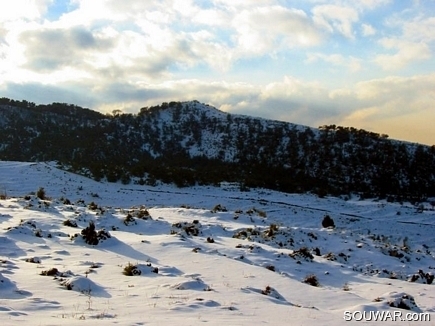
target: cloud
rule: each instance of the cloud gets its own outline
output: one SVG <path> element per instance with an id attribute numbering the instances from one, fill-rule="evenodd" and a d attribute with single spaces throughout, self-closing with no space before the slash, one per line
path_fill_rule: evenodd
<path id="1" fill-rule="evenodd" d="M 428 124 L 416 117 L 420 113 L 432 118 L 426 103 L 434 102 L 433 93 L 417 80 L 422 80 L 423 63 L 433 64 L 435 19 L 424 3 L 414 3 L 404 10 L 390 0 L 317 0 L 295 1 L 267 0 L 216 0 L 212 1 L 182 0 L 145 1 L 141 0 L 72 0 L 60 6 L 52 0 L 17 0 L 0 11 L 0 86 L 3 96 L 23 98 L 36 102 L 67 102 L 111 112 L 114 108 L 136 113 L 140 107 L 158 104 L 164 101 L 196 99 L 228 111 L 316 126 L 332 123 L 384 131 L 379 121 L 387 125 L 390 118 L 398 127 L 400 120 L 406 126 L 408 120 Z M 387 74 L 392 72 L 416 76 L 400 81 Z M 377 79 L 363 81 L 366 76 Z M 427 85 L 434 86 L 430 78 Z M 413 85 L 419 84 L 421 92 Z M 372 20 L 382 16 L 383 20 Z"/>
<path id="2" fill-rule="evenodd" d="M 407 41 L 402 39 L 390 38 L 382 38 L 379 42 L 383 47 L 389 50 L 397 50 L 397 52 L 393 54 L 383 54 L 377 55 L 374 61 L 385 70 L 397 70 L 404 67 L 409 64 L 413 62 L 427 59 L 431 58 L 431 52 L 429 47 L 426 43 L 420 42 L 415 42 Z"/>
<path id="3" fill-rule="evenodd" d="M 409 40 L 419 41 L 426 42 L 431 42 L 435 41 L 435 33 L 432 32 L 435 30 L 435 17 L 431 17 L 425 18 L 417 17 L 419 18 L 409 21 L 402 21 L 401 24 L 403 27 L 403 37 Z"/>
<path id="4" fill-rule="evenodd" d="M 283 47 L 288 48 L 294 48 L 318 45 L 322 40 L 322 35 L 320 31 L 314 27 L 312 22 L 306 14 L 301 10 L 290 9 L 279 6 L 274 6 L 270 7 L 258 7 L 248 10 L 244 10 L 236 16 L 233 22 L 233 27 L 237 30 L 236 41 L 240 52 L 263 55 L 262 54 L 277 50 Z"/>
<path id="5" fill-rule="evenodd" d="M 404 139 L 422 142 L 428 144 L 434 144 L 433 137 L 433 123 L 435 116 L 433 105 L 435 98 L 435 74 L 411 76 L 409 77 L 389 77 L 361 82 L 351 89 L 336 92 L 335 96 L 336 102 L 347 103 L 351 109 L 347 112 L 343 111 L 341 116 L 335 118 L 343 125 L 352 126 L 389 134 L 393 138 Z"/>
<path id="6" fill-rule="evenodd" d="M 62 17 L 63 22 L 86 24 L 86 26 L 93 26 L 93 22 L 97 22 L 102 19 L 112 22 L 111 26 L 121 32 L 128 22 L 130 31 L 139 32 L 148 39 L 148 46 L 155 49 L 169 43 L 182 40 L 188 44 L 199 63 L 206 63 L 218 69 L 228 69 L 235 60 L 246 57 L 261 56 L 265 54 L 284 49 L 319 45 L 322 40 L 322 35 L 304 11 L 271 4 L 276 1 L 256 1 L 255 6 L 249 1 L 216 1 L 215 6 L 202 6 L 191 0 L 176 1 L 172 0 L 151 3 L 135 0 L 130 0 L 121 2 L 112 0 L 104 3 L 100 0 L 96 0 L 91 2 L 80 0 L 78 9 Z M 224 54 L 221 61 L 216 53 L 217 51 Z M 185 65 L 185 60 L 176 60 Z M 208 35 L 199 38 L 198 35 Z"/>
<path id="7" fill-rule="evenodd" d="M 20 40 L 25 47 L 25 53 L 27 61 L 26 66 L 32 70 L 41 71 L 52 71 L 67 66 L 80 66 L 86 59 L 90 52 L 95 51 L 107 51 L 113 46 L 110 40 L 102 39 L 83 28 L 76 27 L 74 28 L 65 30 L 61 29 L 49 29 L 31 30 L 23 32 L 20 37 Z"/>
<path id="8" fill-rule="evenodd" d="M 308 63 L 314 63 L 320 60 L 337 67 L 343 67 L 352 72 L 357 72 L 361 70 L 362 66 L 361 59 L 356 58 L 352 56 L 346 57 L 340 54 L 334 54 L 328 55 L 320 53 L 309 53 L 305 62 Z"/>
<path id="9" fill-rule="evenodd" d="M 366 37 L 367 36 L 371 36 L 376 34 L 376 30 L 372 25 L 368 24 L 362 24 L 361 27 L 362 31 L 362 35 Z"/>
<path id="10" fill-rule="evenodd" d="M 354 39 L 353 24 L 359 20 L 359 16 L 357 10 L 351 7 L 346 6 L 330 5 L 320 5 L 312 8 L 313 17 L 314 21 L 320 26 L 330 33 L 337 32 L 350 39 Z"/>
<path id="11" fill-rule="evenodd" d="M 14 0 L 1 5 L 0 16 L 0 22 L 14 21 L 18 19 L 40 19 L 46 11 L 48 6 L 53 0 Z"/>
<path id="12" fill-rule="evenodd" d="M 351 0 L 306 0 L 308 1 L 315 4 L 325 4 L 337 6 L 351 7 L 361 12 L 369 10 L 373 10 L 377 8 L 377 7 L 381 7 L 386 5 L 392 2 L 392 0 L 361 0 L 357 1 Z"/>
<path id="13" fill-rule="evenodd" d="M 387 5 L 388 4 L 392 2 L 392 0 L 362 0 L 356 1 L 349 0 L 345 1 L 350 5 L 353 4 L 357 7 L 364 10 L 365 9 L 372 10 L 378 7 Z"/>

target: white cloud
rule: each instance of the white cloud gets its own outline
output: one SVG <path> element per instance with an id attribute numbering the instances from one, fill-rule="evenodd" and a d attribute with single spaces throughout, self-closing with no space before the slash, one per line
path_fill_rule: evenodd
<path id="1" fill-rule="evenodd" d="M 261 55 L 272 51 L 276 51 L 283 47 L 288 48 L 294 48 L 318 45 L 321 41 L 321 33 L 313 25 L 311 21 L 303 11 L 291 9 L 279 6 L 273 6 L 271 7 L 258 7 L 248 10 L 244 10 L 233 19 L 233 26 L 237 32 L 236 40 L 239 52 L 255 54 Z"/>
<path id="2" fill-rule="evenodd" d="M 433 90 L 424 87 L 422 76 L 400 81 L 381 77 L 389 71 L 407 67 L 407 74 L 423 65 L 410 65 L 424 60 L 433 65 L 435 18 L 418 6 L 406 11 L 383 12 L 385 20 L 374 22 L 368 12 L 375 9 L 379 15 L 390 0 L 309 0 L 305 1 L 257 0 L 216 0 L 212 1 L 178 0 L 145 1 L 141 0 L 70 0 L 69 12 L 50 20 L 43 17 L 52 0 L 17 0 L 6 4 L 0 4 L 0 86 L 6 94 L 15 94 L 19 97 L 39 96 L 34 102 L 65 101 L 102 110 L 120 105 L 133 112 L 145 105 L 154 105 L 164 101 L 197 99 L 229 111 L 285 120 L 315 126 L 330 123 L 351 125 L 368 129 L 378 128 L 383 133 L 379 120 L 388 125 L 389 117 L 398 126 L 402 115 L 408 114 L 409 121 L 417 121 L 417 111 L 432 118 L 428 104 L 433 102 Z M 349 80 L 362 80 L 366 74 L 380 78 L 352 86 Z M 324 81 L 330 77 L 347 88 L 334 89 Z M 432 79 L 425 81 L 435 90 Z M 329 38 L 330 33 L 345 37 Z M 421 93 L 415 85 L 422 87 Z"/>
<path id="3" fill-rule="evenodd" d="M 334 5 L 319 5 L 312 9 L 314 21 L 320 26 L 324 28 L 329 32 L 332 33 L 336 31 L 346 37 L 352 39 L 354 38 L 353 24 L 357 22 L 359 18 L 358 12 L 354 8 L 342 6 Z"/>
<path id="4" fill-rule="evenodd" d="M 379 41 L 381 45 L 385 48 L 389 50 L 397 50 L 397 52 L 393 54 L 381 54 L 375 57 L 374 61 L 385 70 L 396 70 L 400 69 L 413 62 L 427 59 L 431 58 L 431 53 L 430 49 L 426 43 L 420 42 L 413 42 L 400 39 L 390 38 L 384 38 Z"/>
<path id="5" fill-rule="evenodd" d="M 356 58 L 352 56 L 346 57 L 340 54 L 334 54 L 328 55 L 320 53 L 311 53 L 307 55 L 306 63 L 314 63 L 320 60 L 330 64 L 334 66 L 341 67 L 345 68 L 351 72 L 357 72 L 361 70 L 362 66 L 361 59 Z"/>
<path id="6" fill-rule="evenodd" d="M 12 1 L 2 1 L 0 4 L 0 22 L 13 21 L 19 19 L 40 19 L 47 9 L 47 6 L 54 0 L 16 0 Z"/>
<path id="7" fill-rule="evenodd" d="M 354 4 L 356 6 L 362 9 L 367 9 L 372 10 L 378 7 L 383 6 L 390 3 L 393 0 L 358 0 L 360 1 L 347 0 L 346 2 L 350 5 Z"/>
<path id="8" fill-rule="evenodd" d="M 415 19 L 411 21 L 404 21 L 400 23 L 403 27 L 403 37 L 410 40 L 426 42 L 431 42 L 435 41 L 435 17 L 432 17 L 426 18 L 421 18 Z"/>
<path id="9" fill-rule="evenodd" d="M 365 36 L 371 36 L 376 34 L 376 30 L 372 25 L 368 24 L 362 24 L 361 27 L 362 31 L 362 35 Z"/>
<path id="10" fill-rule="evenodd" d="M 361 12 L 363 11 L 376 9 L 378 7 L 384 6 L 392 2 L 392 0 L 357 0 L 359 1 L 351 0 L 306 0 L 308 1 L 315 4 L 324 4 L 338 6 L 350 7 L 355 9 Z"/>

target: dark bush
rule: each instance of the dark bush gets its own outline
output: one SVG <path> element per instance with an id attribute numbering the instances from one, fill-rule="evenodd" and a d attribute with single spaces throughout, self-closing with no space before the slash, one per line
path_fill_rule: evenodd
<path id="1" fill-rule="evenodd" d="M 44 271 L 41 272 L 40 275 L 47 276 L 56 276 L 60 273 L 59 272 L 57 268 L 51 268 L 51 269 Z"/>
<path id="2" fill-rule="evenodd" d="M 325 228 L 335 228 L 335 224 L 333 220 L 329 215 L 325 215 L 322 221 L 322 226 Z"/>
<path id="3" fill-rule="evenodd" d="M 124 267 L 123 274 L 127 276 L 132 276 L 141 275 L 141 271 L 142 270 L 138 269 L 137 265 L 134 265 L 130 263 L 129 263 Z"/>
<path id="4" fill-rule="evenodd" d="M 37 190 L 36 195 L 39 199 L 44 200 L 46 199 L 46 193 L 44 188 L 42 187 L 41 187 Z"/>
<path id="5" fill-rule="evenodd" d="M 89 226 L 82 230 L 81 233 L 85 242 L 88 244 L 93 245 L 97 245 L 99 242 L 98 238 L 97 233 L 95 230 L 95 225 L 93 221 L 89 221 Z"/>
<path id="6" fill-rule="evenodd" d="M 314 274 L 313 274 L 306 276 L 303 282 L 312 286 L 318 287 L 319 286 L 320 286 L 319 282 L 317 278 Z"/>
<path id="7" fill-rule="evenodd" d="M 73 227 L 77 227 L 77 223 L 75 221 L 68 219 L 64 221 L 63 224 L 65 226 Z"/>

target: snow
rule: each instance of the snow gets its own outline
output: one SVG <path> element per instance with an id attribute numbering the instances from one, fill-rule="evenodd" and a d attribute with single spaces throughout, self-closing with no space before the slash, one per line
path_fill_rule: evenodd
<path id="1" fill-rule="evenodd" d="M 58 169 L 54 163 L 0 162 L 0 223 L 0 317 L 4 325 L 70 325 L 87 324 L 110 325 L 194 325 L 206 323 L 210 325 L 308 325 L 312 324 L 331 325 L 345 324 L 344 311 L 409 311 L 397 307 L 406 304 L 413 312 L 430 314 L 432 326 L 435 319 L 435 284 L 427 284 L 435 268 L 435 212 L 429 203 L 423 203 L 424 211 L 409 203 L 393 203 L 355 198 L 347 200 L 331 197 L 321 198 L 308 194 L 288 194 L 262 189 L 241 192 L 233 185 L 224 183 L 219 187 L 203 187 L 179 188 L 169 185 L 160 185 L 155 187 L 98 182 Z M 97 245 L 88 245 L 80 232 L 88 226 L 90 221 L 94 221 L 96 231 L 104 230 L 111 237 L 100 237 Z M 328 214 L 334 221 L 335 229 L 322 228 L 322 218 Z M 138 272 L 133 276 L 123 275 L 126 266 L 134 266 Z M 320 286 L 311 286 L 304 281 L 313 274 Z M 44 188 L 47 198 L 41 199 L 34 195 L 40 186 Z M 75 223 L 77 227 L 66 225 L 67 220 Z M 382 324 L 391 325 L 396 322 L 389 320 Z"/>

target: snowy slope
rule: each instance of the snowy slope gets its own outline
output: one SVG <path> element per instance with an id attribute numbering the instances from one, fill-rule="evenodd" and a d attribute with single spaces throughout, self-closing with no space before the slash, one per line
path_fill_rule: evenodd
<path id="1" fill-rule="evenodd" d="M 352 199 L 320 198 L 307 194 L 294 195 L 259 189 L 248 192 L 239 192 L 237 187 L 225 183 L 219 188 L 207 187 L 177 188 L 167 185 L 152 187 L 98 182 L 57 169 L 54 163 L 0 162 L 0 255 L 0 317 L 3 325 L 77 325 L 81 324 L 122 325 L 196 325 L 204 323 L 211 325 L 250 325 L 265 324 L 278 325 L 344 325 L 344 311 L 410 311 L 389 306 L 403 302 L 416 313 L 430 313 L 431 322 L 412 322 L 412 325 L 435 325 L 435 284 L 426 284 L 435 269 L 435 211 L 428 202 L 418 208 L 408 203 L 401 204 Z M 94 221 L 97 231 L 104 229 L 110 237 L 94 245 L 87 244 L 80 233 Z M 334 220 L 335 228 L 322 228 L 322 218 L 327 214 Z M 319 284 L 312 286 L 303 282 L 309 275 L 314 275 Z M 127 276 L 122 273 L 128 265 L 141 275 Z M 37 198 L 34 194 L 42 186 L 47 198 Z M 373 321 L 365 324 L 379 324 Z"/>

